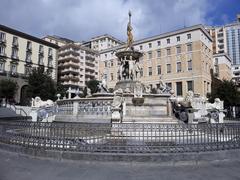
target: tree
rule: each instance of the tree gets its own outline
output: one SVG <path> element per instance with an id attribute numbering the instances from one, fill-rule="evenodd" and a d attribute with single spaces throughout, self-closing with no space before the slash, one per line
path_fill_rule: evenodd
<path id="1" fill-rule="evenodd" d="M 43 68 L 40 67 L 36 69 L 33 69 L 28 78 L 28 83 L 29 85 L 27 90 L 28 96 L 32 98 L 38 96 L 43 100 L 52 99 L 50 100 L 55 100 L 56 98 L 56 84 L 50 76 L 45 72 Z"/>
<path id="2" fill-rule="evenodd" d="M 227 107 L 239 105 L 240 99 L 240 94 L 235 85 L 233 81 L 230 81 L 224 80 L 220 82 L 218 82 L 212 85 L 212 91 L 208 96 L 210 102 L 213 102 L 215 98 L 219 98 L 224 101 L 224 107 L 227 108 Z"/>
<path id="3" fill-rule="evenodd" d="M 92 94 L 97 92 L 98 90 L 99 81 L 94 79 L 90 80 L 86 82 L 86 86 L 90 89 Z"/>
<path id="4" fill-rule="evenodd" d="M 8 100 L 13 100 L 18 88 L 18 86 L 16 82 L 9 79 L 4 79 L 0 81 L 0 96 L 1 98 L 5 98 L 8 103 L 10 101 Z"/>

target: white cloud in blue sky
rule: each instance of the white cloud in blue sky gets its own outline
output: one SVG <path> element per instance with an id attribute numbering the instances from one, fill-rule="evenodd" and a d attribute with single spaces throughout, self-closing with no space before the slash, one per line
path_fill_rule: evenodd
<path id="1" fill-rule="evenodd" d="M 214 11 L 214 3 L 210 4 L 208 0 L 37 0 L 1 0 L 0 13 L 0 23 L 40 37 L 49 34 L 54 34 L 79 41 L 86 40 L 94 36 L 105 34 L 105 33 L 110 34 L 122 40 L 126 41 L 126 26 L 128 19 L 128 14 L 129 8 L 132 12 L 132 16 L 135 39 L 139 39 L 184 27 L 202 23 L 203 24 L 213 24 L 212 19 L 207 16 L 210 11 Z"/>

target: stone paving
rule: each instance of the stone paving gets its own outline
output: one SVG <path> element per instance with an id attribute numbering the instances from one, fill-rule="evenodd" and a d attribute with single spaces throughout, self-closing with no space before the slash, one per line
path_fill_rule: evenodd
<path id="1" fill-rule="evenodd" d="M 233 161 L 219 161 L 208 163 L 204 163 L 197 165 L 186 163 L 179 164 L 174 166 L 173 165 L 150 163 L 147 162 L 143 163 L 139 163 L 131 162 L 133 163 L 115 162 L 103 162 L 71 161 L 36 158 L 4 151 L 0 150 L 0 180 L 80 180 L 109 180 L 118 180 L 122 179 L 127 180 L 151 180 L 155 179 L 168 180 L 185 180 L 189 179 L 200 180 L 209 180 L 213 179 L 222 180 L 234 180 L 240 179 L 240 159 Z"/>

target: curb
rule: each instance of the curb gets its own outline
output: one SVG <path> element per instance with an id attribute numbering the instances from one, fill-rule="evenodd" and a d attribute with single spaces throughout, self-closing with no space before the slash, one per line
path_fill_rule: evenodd
<path id="1" fill-rule="evenodd" d="M 206 162 L 222 161 L 231 160 L 240 160 L 240 149 L 230 150 L 217 151 L 205 152 L 183 153 L 163 153 L 141 154 L 136 154 L 114 153 L 102 153 L 80 152 L 68 151 L 48 150 L 37 148 L 31 148 L 20 146 L 0 143 L 0 149 L 21 154 L 29 155 L 35 157 L 46 158 L 50 158 L 60 160 L 66 160 L 81 161 L 79 160 L 88 161 L 100 161 L 107 162 L 105 161 L 122 162 L 153 162 L 166 165 L 190 164 L 198 164 Z"/>

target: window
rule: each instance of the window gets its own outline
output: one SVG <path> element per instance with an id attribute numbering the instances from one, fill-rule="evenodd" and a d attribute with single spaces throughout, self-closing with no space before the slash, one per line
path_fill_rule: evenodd
<path id="1" fill-rule="evenodd" d="M 152 59 L 152 52 L 148 52 L 148 58 L 151 59 Z"/>
<path id="2" fill-rule="evenodd" d="M 12 58 L 17 59 L 18 57 L 18 50 L 16 48 L 12 48 Z"/>
<path id="3" fill-rule="evenodd" d="M 49 67 L 53 67 L 53 62 L 52 64 L 53 60 L 49 58 L 48 61 L 48 65 Z"/>
<path id="4" fill-rule="evenodd" d="M 4 56 L 5 54 L 5 48 L 2 44 L 0 47 L 0 55 Z"/>
<path id="5" fill-rule="evenodd" d="M 211 83 L 207 82 L 207 92 L 210 92 L 210 84 Z"/>
<path id="6" fill-rule="evenodd" d="M 152 43 L 147 44 L 149 45 L 149 48 L 152 48 Z"/>
<path id="7" fill-rule="evenodd" d="M 182 53 L 181 52 L 181 47 L 179 46 L 176 47 L 177 53 L 178 54 Z"/>
<path id="8" fill-rule="evenodd" d="M 13 42 L 12 45 L 14 46 L 18 46 L 18 39 L 15 35 L 13 38 Z"/>
<path id="9" fill-rule="evenodd" d="M 158 50 L 157 53 L 157 57 L 161 57 L 161 50 Z"/>
<path id="10" fill-rule="evenodd" d="M 191 38 L 191 34 L 187 34 L 187 39 L 190 40 Z"/>
<path id="11" fill-rule="evenodd" d="M 39 45 L 39 53 L 42 53 L 40 54 L 44 53 L 44 50 L 42 45 Z"/>
<path id="12" fill-rule="evenodd" d="M 176 82 L 176 95 L 178 96 L 182 96 L 182 82 Z"/>
<path id="13" fill-rule="evenodd" d="M 0 42 L 5 42 L 6 40 L 5 33 L 1 32 L 0 33 Z"/>
<path id="14" fill-rule="evenodd" d="M 140 50 L 144 49 L 143 48 L 142 45 L 139 46 Z"/>
<path id="15" fill-rule="evenodd" d="M 167 39 L 167 44 L 170 44 L 170 38 Z"/>
<path id="16" fill-rule="evenodd" d="M 171 73 L 171 64 L 167 64 L 167 73 Z"/>
<path id="17" fill-rule="evenodd" d="M 217 66 L 218 62 L 218 58 L 215 58 L 215 63 Z"/>
<path id="18" fill-rule="evenodd" d="M 111 60 L 111 67 L 113 67 L 114 63 L 113 65 L 113 60 Z"/>
<path id="19" fill-rule="evenodd" d="M 190 60 L 187 62 L 188 68 L 187 66 L 188 70 L 188 71 L 192 71 L 192 60 Z"/>
<path id="20" fill-rule="evenodd" d="M 32 43 L 29 41 L 27 41 L 27 50 L 32 50 Z"/>
<path id="21" fill-rule="evenodd" d="M 26 62 L 31 62 L 31 53 L 27 52 L 26 55 Z"/>
<path id="22" fill-rule="evenodd" d="M 25 66 L 25 75 L 29 75 L 31 72 L 31 66 Z"/>
<path id="23" fill-rule="evenodd" d="M 157 41 L 157 45 L 160 46 L 161 45 L 161 41 Z"/>
<path id="24" fill-rule="evenodd" d="M 16 74 L 17 72 L 17 65 L 15 64 L 11 64 L 10 67 L 11 74 Z"/>
<path id="25" fill-rule="evenodd" d="M 150 67 L 148 68 L 149 72 L 149 76 L 152 76 L 152 67 Z"/>
<path id="26" fill-rule="evenodd" d="M 192 51 L 192 44 L 188 44 L 187 47 L 187 51 L 190 52 Z"/>
<path id="27" fill-rule="evenodd" d="M 181 62 L 177 62 L 177 72 L 181 72 Z"/>
<path id="28" fill-rule="evenodd" d="M 159 64 L 157 67 L 157 74 L 160 75 L 161 73 L 161 66 Z"/>
<path id="29" fill-rule="evenodd" d="M 177 42 L 180 42 L 180 36 L 175 37 L 177 38 Z"/>
<path id="30" fill-rule="evenodd" d="M 48 55 L 51 56 L 52 56 L 52 48 L 49 48 Z"/>
<path id="31" fill-rule="evenodd" d="M 105 61 L 105 67 L 107 67 L 107 61 Z"/>
<path id="32" fill-rule="evenodd" d="M 107 58 L 107 54 L 105 54 L 105 58 Z"/>
<path id="33" fill-rule="evenodd" d="M 140 71 L 140 76 L 143 77 L 143 68 L 141 68 Z"/>
<path id="34" fill-rule="evenodd" d="M 40 65 L 44 65 L 43 60 L 43 56 L 40 56 L 39 54 L 39 59 L 38 64 Z"/>
<path id="35" fill-rule="evenodd" d="M 171 55 L 171 49 L 169 47 L 167 50 L 167 56 Z"/>
<path id="36" fill-rule="evenodd" d="M 193 81 L 187 81 L 187 90 L 190 91 L 194 91 L 194 86 Z"/>
<path id="37" fill-rule="evenodd" d="M 5 62 L 0 61 L 0 72 L 3 72 L 5 68 L 4 69 L 5 63 Z"/>
<path id="38" fill-rule="evenodd" d="M 113 77 L 113 73 L 111 73 L 111 80 L 112 82 L 114 78 Z"/>

